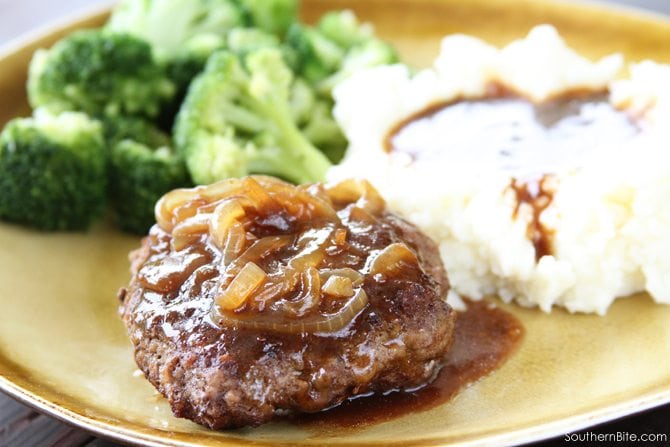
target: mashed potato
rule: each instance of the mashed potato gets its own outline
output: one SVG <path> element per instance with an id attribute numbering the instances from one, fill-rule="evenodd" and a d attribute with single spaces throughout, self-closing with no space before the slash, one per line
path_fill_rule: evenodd
<path id="1" fill-rule="evenodd" d="M 344 162 L 328 173 L 331 180 L 354 176 L 367 177 L 397 210 L 437 240 L 455 293 L 477 299 L 490 294 L 548 311 L 556 304 L 574 312 L 605 312 L 615 298 L 646 290 L 658 302 L 670 303 L 670 105 L 670 67 L 647 62 L 631 66 L 627 79 L 616 80 L 623 67 L 623 58 L 617 54 L 592 63 L 565 46 L 555 30 L 547 25 L 534 28 L 527 37 L 500 50 L 474 38 L 458 35 L 445 38 L 434 66 L 413 75 L 404 65 L 384 66 L 359 73 L 337 87 L 335 113 L 351 144 Z M 514 92 L 526 100 L 500 104 L 494 111 L 525 136 L 539 136 L 532 144 L 515 144 L 511 152 L 486 143 L 506 136 L 489 121 L 482 127 L 468 118 L 479 109 L 458 109 L 473 106 L 485 109 L 490 106 L 481 98 L 490 98 L 492 84 Z M 584 105 L 570 118 L 547 126 L 533 122 L 533 106 L 576 91 L 609 92 L 609 101 Z M 448 114 L 434 114 L 429 120 L 395 133 L 394 145 L 408 149 L 386 151 L 387 135 L 402 121 L 433 104 L 455 101 Z M 523 183 L 535 198 L 542 196 L 545 186 L 549 192 L 542 206 L 522 199 L 514 185 L 524 179 L 546 179 Z M 539 251 L 532 227 L 540 227 L 551 244 L 547 253 Z M 570 119 L 589 124 L 574 134 Z"/>

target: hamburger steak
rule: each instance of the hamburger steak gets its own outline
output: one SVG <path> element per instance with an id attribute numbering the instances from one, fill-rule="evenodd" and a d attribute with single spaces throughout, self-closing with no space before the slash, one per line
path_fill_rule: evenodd
<path id="1" fill-rule="evenodd" d="M 169 400 L 174 414 L 214 429 L 259 425 L 278 415 L 324 410 L 356 395 L 417 388 L 433 380 L 451 343 L 455 314 L 444 300 L 449 284 L 435 244 L 409 223 L 387 211 L 384 201 L 366 181 L 349 180 L 329 187 L 320 184 L 295 187 L 275 179 L 257 176 L 223 181 L 214 185 L 171 191 L 156 206 L 157 223 L 143 241 L 142 247 L 131 254 L 133 276 L 127 289 L 121 289 L 121 313 L 135 348 L 136 363 L 151 383 Z"/>

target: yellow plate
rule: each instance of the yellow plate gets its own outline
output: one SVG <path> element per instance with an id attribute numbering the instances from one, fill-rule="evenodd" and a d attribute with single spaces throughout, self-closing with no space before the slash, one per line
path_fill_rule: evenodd
<path id="1" fill-rule="evenodd" d="M 0 388 L 19 399 L 64 420 L 110 438 L 145 445 L 334 444 L 371 445 L 410 444 L 494 444 L 527 442 L 563 433 L 670 401 L 670 307 L 654 305 L 648 297 L 640 296 L 616 302 L 606 317 L 569 315 L 559 310 L 548 316 L 538 311 L 507 307 L 523 321 L 528 333 L 519 351 L 498 371 L 461 392 L 453 401 L 435 409 L 357 431 L 341 432 L 274 423 L 255 429 L 214 432 L 172 417 L 167 405 L 144 379 L 136 376 L 131 347 L 116 313 L 116 290 L 128 280 L 126 252 L 138 245 L 138 239 L 121 235 L 102 223 L 86 235 L 42 234 L 5 224 L 0 226 Z M 554 23 L 569 42 L 591 57 L 621 50 L 630 61 L 649 57 L 666 62 L 670 57 L 670 23 L 651 16 L 541 1 L 455 0 L 344 0 L 304 1 L 304 16 L 311 19 L 331 7 L 352 7 L 377 25 L 379 33 L 397 43 L 407 61 L 425 66 L 436 54 L 440 36 L 455 31 L 478 35 L 500 44 L 525 34 L 535 23 Z M 24 88 L 27 64 L 34 49 L 49 45 L 70 30 L 103 23 L 104 11 L 68 22 L 0 51 L 0 123 L 26 109 Z"/>

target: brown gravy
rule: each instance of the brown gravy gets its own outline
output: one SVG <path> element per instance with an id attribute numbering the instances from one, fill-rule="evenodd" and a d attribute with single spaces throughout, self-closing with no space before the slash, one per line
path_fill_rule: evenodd
<path id="1" fill-rule="evenodd" d="M 532 210 L 532 217 L 528 224 L 526 238 L 532 242 L 535 250 L 535 258 L 537 263 L 543 256 L 552 254 L 552 242 L 554 231 L 543 224 L 540 218 L 543 211 L 550 205 L 553 200 L 555 190 L 551 181 L 553 177 L 546 175 L 539 180 L 531 181 L 521 181 L 516 179 L 512 179 L 510 187 L 514 190 L 516 197 L 516 206 L 514 212 L 515 219 L 522 204 L 526 204 L 530 206 Z"/>
<path id="2" fill-rule="evenodd" d="M 291 421 L 302 426 L 335 429 L 358 429 L 377 423 L 385 422 L 409 414 L 429 410 L 447 402 L 465 387 L 483 377 L 502 365 L 521 343 L 524 333 L 523 326 L 513 315 L 486 302 L 468 302 L 468 309 L 458 314 L 455 328 L 453 344 L 446 357 L 444 365 L 437 377 L 432 383 L 418 390 L 409 392 L 396 391 L 383 395 L 375 395 L 356 398 L 345 402 L 337 407 L 318 413 L 296 415 Z"/>

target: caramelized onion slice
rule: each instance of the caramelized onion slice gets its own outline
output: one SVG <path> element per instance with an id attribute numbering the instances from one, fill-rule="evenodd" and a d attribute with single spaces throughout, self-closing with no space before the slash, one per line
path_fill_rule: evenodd
<path id="1" fill-rule="evenodd" d="M 335 232 L 333 239 L 333 241 L 337 246 L 341 246 L 345 244 L 347 237 L 347 230 L 343 228 L 338 228 Z"/>
<path id="2" fill-rule="evenodd" d="M 223 245 L 222 257 L 223 267 L 230 265 L 233 261 L 244 249 L 247 243 L 247 235 L 242 224 L 238 222 L 231 226 L 231 227 L 227 233 L 225 241 Z"/>
<path id="3" fill-rule="evenodd" d="M 180 251 L 196 243 L 200 239 L 201 235 L 197 234 L 185 234 L 181 235 L 174 235 L 171 241 L 172 249 L 175 251 Z"/>
<path id="4" fill-rule="evenodd" d="M 368 297 L 364 290 L 361 288 L 356 291 L 353 297 L 346 302 L 339 311 L 333 314 L 324 315 L 319 318 L 309 319 L 280 319 L 276 317 L 272 317 L 264 319 L 258 318 L 243 319 L 223 312 L 214 312 L 214 320 L 223 326 L 251 328 L 256 330 L 271 331 L 282 333 L 331 333 L 336 332 L 347 326 L 368 304 Z"/>
<path id="5" fill-rule="evenodd" d="M 371 256 L 368 260 L 367 269 L 372 276 L 379 273 L 386 275 L 393 275 L 399 273 L 405 264 L 418 264 L 418 259 L 415 253 L 405 243 L 393 243 L 375 255 Z"/>
<path id="6" fill-rule="evenodd" d="M 249 248 L 241 254 L 238 258 L 233 260 L 228 267 L 227 273 L 235 274 L 244 266 L 250 262 L 255 262 L 267 255 L 275 252 L 290 244 L 293 236 L 285 235 L 280 236 L 268 236 L 253 242 Z"/>
<path id="7" fill-rule="evenodd" d="M 356 203 L 356 205 L 373 215 L 380 215 L 384 210 L 386 205 L 384 200 L 378 192 L 367 180 L 361 179 L 349 179 L 328 187 L 327 191 L 334 203 Z"/>
<path id="8" fill-rule="evenodd" d="M 192 217 L 186 219 L 175 226 L 172 231 L 172 246 L 175 251 L 179 251 L 197 241 L 203 233 L 207 232 L 209 225 L 209 215 L 197 214 Z"/>
<path id="9" fill-rule="evenodd" d="M 346 277 L 333 275 L 328 278 L 322 287 L 321 291 L 326 294 L 337 297 L 351 297 L 354 293 L 352 281 L 351 279 Z"/>
<path id="10" fill-rule="evenodd" d="M 290 301 L 283 302 L 281 306 L 284 315 L 293 318 L 300 318 L 318 307 L 321 301 L 321 279 L 318 270 L 313 267 L 309 267 L 300 274 L 301 289 L 300 294 L 297 298 Z"/>
<path id="11" fill-rule="evenodd" d="M 251 200 L 251 201 L 257 209 L 267 208 L 273 204 L 273 200 L 269 193 L 252 177 L 247 177 L 242 181 L 242 185 L 245 191 L 245 196 Z"/>
<path id="12" fill-rule="evenodd" d="M 196 199 L 198 194 L 197 189 L 180 188 L 169 192 L 159 199 L 155 206 L 155 215 L 157 222 L 162 229 L 169 232 L 174 227 L 173 216 L 174 210 L 188 202 Z"/>
<path id="13" fill-rule="evenodd" d="M 243 189 L 242 180 L 235 178 L 230 178 L 204 186 L 195 188 L 199 196 L 210 202 L 227 198 L 241 193 Z"/>
<path id="14" fill-rule="evenodd" d="M 217 206 L 212 217 L 209 221 L 209 231 L 215 244 L 220 248 L 225 248 L 225 241 L 232 226 L 239 222 L 240 219 L 246 215 L 245 211 L 239 201 L 233 199 L 224 201 Z"/>
<path id="15" fill-rule="evenodd" d="M 354 287 L 358 287 L 363 283 L 364 279 L 363 274 L 353 269 L 348 267 L 343 268 L 329 269 L 325 269 L 320 271 L 322 281 L 324 282 L 328 280 L 331 276 L 335 276 L 344 277 L 350 279 Z"/>
<path id="16" fill-rule="evenodd" d="M 253 262 L 248 262 L 233 279 L 229 285 L 225 289 L 216 299 L 218 306 L 224 310 L 233 310 L 242 305 L 257 288 L 263 284 L 267 277 L 265 272 Z"/>

